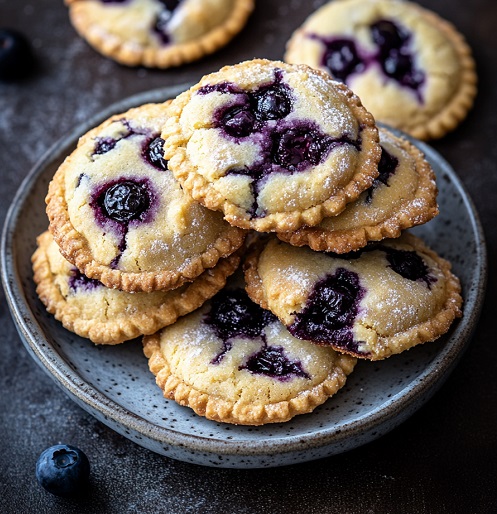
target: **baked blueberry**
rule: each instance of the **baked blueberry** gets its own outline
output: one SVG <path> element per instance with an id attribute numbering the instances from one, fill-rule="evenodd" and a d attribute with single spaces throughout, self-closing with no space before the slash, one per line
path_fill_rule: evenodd
<path id="1" fill-rule="evenodd" d="M 429 274 L 429 270 L 426 264 L 420 255 L 414 251 L 402 250 L 383 246 L 379 247 L 386 252 L 386 257 L 390 267 L 393 270 L 404 278 L 414 281 L 424 281 L 428 287 L 437 280 L 437 279 Z"/>
<path id="2" fill-rule="evenodd" d="M 243 289 L 235 289 L 233 290 L 224 290 L 217 294 L 211 302 L 211 308 L 204 319 L 204 323 L 212 327 L 215 331 L 218 337 L 225 341 L 231 338 L 240 337 L 256 338 L 261 336 L 265 327 L 277 319 L 272 313 L 262 308 L 251 300 Z"/>
<path id="3" fill-rule="evenodd" d="M 41 486 L 51 493 L 58 496 L 71 496 L 82 492 L 87 487 L 90 473 L 90 465 L 87 457 L 79 448 L 69 445 L 58 444 L 43 451 L 38 459 L 36 466 L 36 477 Z"/>
<path id="4" fill-rule="evenodd" d="M 350 351 L 357 352 L 357 344 L 354 340 L 352 332 L 353 325 L 359 310 L 359 303 L 365 292 L 356 273 L 344 268 L 338 268 L 334 274 L 328 276 L 316 283 L 303 309 L 295 315 L 295 320 L 287 329 L 296 337 L 320 344 L 342 347 Z"/>
<path id="5" fill-rule="evenodd" d="M 73 268 L 70 273 L 69 280 L 69 286 L 72 291 L 90 291 L 98 287 L 103 287 L 102 283 L 95 279 L 88 278 L 76 268 Z"/>
<path id="6" fill-rule="evenodd" d="M 381 148 L 382 150 L 381 155 L 380 162 L 378 166 L 379 175 L 374 181 L 371 187 L 367 191 L 366 202 L 370 203 L 375 189 L 381 184 L 388 186 L 388 181 L 390 177 L 394 174 L 398 166 L 399 161 L 396 157 L 391 154 L 382 146 Z"/>
<path id="7" fill-rule="evenodd" d="M 257 117 L 262 120 L 275 120 L 282 119 L 290 113 L 292 108 L 292 103 L 288 86 L 281 84 L 275 84 L 267 87 L 262 87 L 253 94 L 252 98 L 254 105 L 254 110 Z"/>
<path id="8" fill-rule="evenodd" d="M 363 62 L 358 53 L 356 45 L 353 40 L 345 39 L 336 39 L 325 43 L 325 49 L 322 60 L 322 64 L 328 68 L 334 77 L 346 83 L 348 77 L 352 74 L 361 72 L 365 67 Z"/>
<path id="9" fill-rule="evenodd" d="M 167 162 L 163 157 L 163 149 L 164 141 L 161 137 L 156 137 L 147 143 L 146 149 L 144 153 L 146 160 L 156 168 L 164 171 L 168 169 Z"/>
<path id="10" fill-rule="evenodd" d="M 17 31 L 9 29 L 0 29 L 0 80 L 12 80 L 24 77 L 32 70 L 34 59 L 31 47 L 24 35 Z"/>
<path id="11" fill-rule="evenodd" d="M 248 136 L 252 132 L 255 121 L 255 117 L 249 106 L 250 105 L 236 105 L 229 108 L 221 115 L 220 126 L 225 130 L 228 135 L 239 138 Z"/>
<path id="12" fill-rule="evenodd" d="M 144 185 L 130 180 L 126 180 L 112 185 L 103 192 L 98 199 L 98 203 L 102 208 L 103 213 L 109 218 L 120 223 L 125 223 L 134 220 L 139 219 L 142 214 L 147 211 L 151 204 L 149 194 Z"/>
<path id="13" fill-rule="evenodd" d="M 289 380 L 294 376 L 310 379 L 310 376 L 304 370 L 301 362 L 290 360 L 286 355 L 283 347 L 279 346 L 270 346 L 264 345 L 260 351 L 250 356 L 245 364 L 239 367 L 240 370 L 245 369 L 255 374 L 264 375 L 284 381 Z"/>
<path id="14" fill-rule="evenodd" d="M 160 38 L 163 44 L 168 44 L 172 41 L 168 29 L 168 25 L 174 11 L 178 6 L 181 2 L 181 0 L 160 0 L 164 7 L 164 9 L 158 14 L 157 19 L 155 23 L 154 29 Z"/>

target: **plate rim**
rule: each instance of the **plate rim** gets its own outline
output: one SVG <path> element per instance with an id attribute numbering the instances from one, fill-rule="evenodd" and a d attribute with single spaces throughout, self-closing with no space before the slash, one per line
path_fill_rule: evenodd
<path id="1" fill-rule="evenodd" d="M 395 130 L 414 143 L 427 155 L 435 154 L 439 163 L 458 191 L 469 214 L 472 232 L 475 236 L 477 265 L 472 275 L 473 279 L 465 297 L 465 308 L 470 308 L 468 316 L 472 323 L 467 324 L 457 323 L 451 335 L 452 344 L 442 348 L 420 375 L 409 384 L 409 391 L 402 390 L 368 413 L 342 425 L 339 433 L 331 427 L 326 427 L 307 435 L 288 435 L 283 439 L 271 437 L 258 440 L 215 439 L 197 435 L 190 435 L 176 429 L 160 426 L 125 408 L 89 384 L 61 358 L 54 348 L 47 346 L 42 350 L 36 336 L 43 333 L 35 315 L 29 307 L 16 264 L 16 256 L 13 250 L 13 241 L 20 210 L 46 166 L 67 154 L 67 150 L 73 147 L 81 135 L 110 116 L 144 103 L 165 101 L 188 89 L 192 84 L 186 83 L 159 88 L 139 93 L 116 102 L 79 124 L 65 136 L 59 139 L 41 156 L 21 183 L 8 209 L 3 228 L 0 252 L 2 281 L 10 311 L 21 339 L 29 354 L 55 382 L 61 388 L 86 411 L 95 416 L 88 408 L 99 412 L 104 418 L 136 431 L 143 437 L 164 444 L 196 451 L 235 457 L 268 456 L 317 449 L 333 444 L 339 444 L 359 431 L 366 433 L 365 419 L 369 428 L 379 427 L 394 417 L 399 421 L 390 428 L 399 424 L 421 406 L 441 386 L 461 357 L 470 340 L 475 329 L 483 307 L 487 277 L 487 251 L 484 233 L 478 213 L 472 200 L 462 181 L 446 160 L 430 146 Z M 443 368 L 443 376 L 438 376 L 432 371 L 441 365 L 452 353 L 456 353 Z M 420 397 L 425 399 L 416 408 L 416 402 Z M 402 420 L 399 415 L 400 411 L 406 414 Z"/>

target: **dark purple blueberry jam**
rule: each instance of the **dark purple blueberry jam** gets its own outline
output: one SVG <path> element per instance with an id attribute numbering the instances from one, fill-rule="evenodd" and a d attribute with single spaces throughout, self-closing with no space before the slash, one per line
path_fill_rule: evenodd
<path id="1" fill-rule="evenodd" d="M 255 117 L 248 105 L 236 105 L 227 109 L 220 116 L 219 124 L 225 131 L 229 135 L 236 138 L 245 137 L 251 134 L 254 127 Z"/>
<path id="2" fill-rule="evenodd" d="M 359 277 L 356 273 L 339 267 L 334 274 L 328 276 L 316 283 L 303 309 L 295 315 L 295 320 L 288 328 L 291 334 L 300 339 L 308 340 L 318 344 L 336 346 L 355 353 L 359 353 L 358 348 L 359 342 L 354 341 L 352 330 L 353 324 L 359 311 L 359 304 L 365 293 L 365 289 L 361 287 Z"/>
<path id="3" fill-rule="evenodd" d="M 382 184 L 388 186 L 388 181 L 391 176 L 395 173 L 399 163 L 398 159 L 387 151 L 384 147 L 381 147 L 381 156 L 380 161 L 378 167 L 379 175 L 374 181 L 371 187 L 367 191 L 366 202 L 369 203 L 372 201 L 372 197 L 375 190 Z"/>
<path id="4" fill-rule="evenodd" d="M 167 161 L 163 157 L 163 149 L 164 141 L 161 137 L 156 137 L 148 141 L 145 150 L 143 153 L 145 160 L 151 164 L 157 169 L 163 171 L 168 169 Z"/>
<path id="5" fill-rule="evenodd" d="M 318 129 L 304 123 L 297 126 L 284 129 L 273 134 L 273 142 L 271 154 L 272 161 L 291 172 L 305 169 L 312 165 L 314 166 L 322 162 L 336 141 L 320 132 Z"/>
<path id="6" fill-rule="evenodd" d="M 138 219 L 149 209 L 151 201 L 148 191 L 142 184 L 132 181 L 122 181 L 111 186 L 103 192 L 97 200 L 102 209 L 102 212 L 109 218 L 120 223 L 126 223 L 132 220 Z"/>
<path id="7" fill-rule="evenodd" d="M 153 29 L 153 30 L 159 37 L 163 44 L 170 44 L 170 37 L 168 29 L 169 22 L 175 10 L 181 2 L 181 0 L 159 0 L 164 6 L 163 10 L 158 13 Z"/>
<path id="8" fill-rule="evenodd" d="M 378 47 L 385 50 L 394 48 L 399 49 L 408 41 L 409 37 L 408 33 L 402 28 L 388 20 L 380 20 L 372 24 L 370 28 L 373 40 Z"/>
<path id="9" fill-rule="evenodd" d="M 197 94 L 202 95 L 211 94 L 209 93 L 218 92 L 222 94 L 245 94 L 245 92 L 233 83 L 229 82 L 224 82 L 220 83 L 214 84 L 209 84 L 198 89 Z"/>
<path id="10" fill-rule="evenodd" d="M 284 348 L 280 346 L 270 346 L 264 345 L 260 351 L 250 356 L 245 364 L 239 367 L 240 370 L 245 369 L 254 374 L 259 374 L 268 376 L 283 381 L 289 380 L 294 376 L 310 379 L 310 376 L 304 370 L 300 361 L 292 361 L 285 355 Z"/>
<path id="11" fill-rule="evenodd" d="M 424 72 L 415 69 L 413 56 L 409 44 L 412 36 L 406 29 L 388 20 L 379 20 L 370 26 L 372 39 L 377 48 L 376 52 L 371 53 L 359 48 L 354 40 L 346 38 L 331 38 L 327 39 L 314 34 L 310 35 L 311 38 L 319 41 L 324 45 L 324 49 L 321 60 L 321 65 L 327 68 L 333 77 L 346 83 L 350 76 L 364 71 L 370 65 L 377 62 L 386 76 L 396 81 L 401 85 L 414 90 L 421 101 L 419 90 L 425 81 Z"/>
<path id="12" fill-rule="evenodd" d="M 330 70 L 332 75 L 340 81 L 345 82 L 350 75 L 361 72 L 365 69 L 365 65 L 362 59 L 360 58 L 354 41 L 347 39 L 337 39 L 327 43 L 322 59 L 322 64 Z"/>
<path id="13" fill-rule="evenodd" d="M 210 362 L 213 364 L 219 364 L 227 353 L 231 350 L 233 344 L 231 339 L 237 337 L 243 337 L 253 339 L 260 338 L 264 339 L 264 328 L 277 319 L 271 312 L 261 308 L 260 306 L 251 301 L 244 289 L 224 289 L 211 300 L 211 309 L 205 316 L 203 322 L 214 330 L 216 334 L 223 342 L 223 350 Z"/>
<path id="14" fill-rule="evenodd" d="M 244 337 L 253 339 L 262 336 L 265 327 L 277 319 L 270 311 L 263 309 L 257 304 L 252 301 L 244 289 L 226 289 L 217 294 L 211 302 L 211 308 L 204 318 L 204 323 L 212 327 L 219 338 L 225 341 L 235 337 Z"/>
<path id="15" fill-rule="evenodd" d="M 77 268 L 73 268 L 70 272 L 69 281 L 68 280 L 70 289 L 74 292 L 79 291 L 83 291 L 87 292 L 96 289 L 94 288 L 102 287 L 102 283 L 95 279 L 91 279 L 86 276 L 80 272 Z"/>
<path id="16" fill-rule="evenodd" d="M 293 107 L 293 100 L 290 87 L 282 82 L 282 70 L 276 69 L 273 83 L 263 85 L 250 92 L 243 91 L 234 84 L 228 82 L 204 86 L 198 90 L 197 94 L 205 94 L 216 92 L 235 95 L 234 104 L 221 107 L 214 115 L 215 125 L 223 129 L 227 135 L 236 138 L 245 137 L 256 131 L 262 131 L 268 121 L 280 120 L 286 117 L 291 111 Z"/>
<path id="17" fill-rule="evenodd" d="M 97 137 L 94 152 L 93 154 L 100 155 L 107 153 L 115 147 L 118 141 L 118 140 L 111 138 L 108 137 L 104 138 Z"/>
<path id="18" fill-rule="evenodd" d="M 288 115 L 292 109 L 292 102 L 290 89 L 286 84 L 276 83 L 269 86 L 259 88 L 256 92 L 254 92 L 251 98 L 255 114 L 258 119 L 263 121 L 268 120 L 275 120 L 282 119 Z"/>
<path id="19" fill-rule="evenodd" d="M 420 255 L 414 251 L 402 250 L 391 248 L 383 245 L 379 248 L 384 251 L 390 268 L 404 278 L 414 281 L 424 281 L 429 288 L 433 282 L 434 283 L 438 280 L 429 274 L 429 269 Z"/>
<path id="20" fill-rule="evenodd" d="M 381 66 L 384 73 L 389 77 L 394 79 L 402 85 L 417 91 L 424 81 L 424 74 L 414 69 L 413 58 L 409 46 L 411 35 L 408 31 L 389 20 L 380 20 L 371 26 L 372 36 L 379 49 L 377 59 Z"/>

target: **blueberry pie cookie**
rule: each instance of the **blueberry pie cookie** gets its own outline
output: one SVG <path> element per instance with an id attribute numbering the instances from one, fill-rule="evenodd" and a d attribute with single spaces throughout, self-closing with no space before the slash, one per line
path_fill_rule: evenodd
<path id="1" fill-rule="evenodd" d="M 438 214 L 437 191 L 434 172 L 420 150 L 403 138 L 397 137 L 385 128 L 380 128 L 380 143 L 382 150 L 382 156 L 378 167 L 379 173 L 372 186 L 355 201 L 349 204 L 343 212 L 336 216 L 323 219 L 321 223 L 314 227 L 303 227 L 297 231 L 277 234 L 280 239 L 296 246 L 309 245 L 313 250 L 340 253 L 346 253 L 363 247 L 370 241 L 376 241 L 386 238 L 394 238 L 400 236 L 402 230 L 428 221 Z"/>
<path id="2" fill-rule="evenodd" d="M 285 60 L 291 63 L 303 63 L 325 71 L 348 85 L 360 98 L 376 119 L 409 133 L 419 139 L 438 138 L 456 127 L 471 107 L 476 93 L 476 73 L 471 51 L 461 34 L 446 20 L 414 3 L 396 0 L 334 0 L 313 13 L 293 35 L 287 44 Z"/>
<path id="3" fill-rule="evenodd" d="M 226 277 L 233 273 L 239 264 L 240 258 L 237 253 L 221 261 L 213 268 L 205 271 L 192 282 L 170 291 L 156 291 L 149 293 L 130 293 L 108 288 L 95 279 L 89 279 L 76 268 L 63 258 L 49 231 L 40 235 L 37 240 L 38 246 L 32 258 L 35 284 L 37 284 L 37 293 L 49 312 L 69 330 L 98 344 L 116 344 L 146 334 L 152 334 L 162 328 L 175 322 L 178 318 L 195 310 L 225 286 Z"/>
<path id="4" fill-rule="evenodd" d="M 101 281 L 105 286 L 130 292 L 172 289 L 198 277 L 205 269 L 214 267 L 220 258 L 225 258 L 234 252 L 243 244 L 245 232 L 226 223 L 220 214 L 207 209 L 192 200 L 177 183 L 162 156 L 163 141 L 160 137 L 160 131 L 167 117 L 165 104 L 148 104 L 111 118 L 82 137 L 76 149 L 60 166 L 50 184 L 47 199 L 47 212 L 50 222 L 50 230 L 64 257 L 73 264 L 87 277 Z"/>
<path id="5" fill-rule="evenodd" d="M 381 153 L 374 119 L 362 106 L 359 99 L 345 85 L 330 79 L 329 75 L 306 66 L 298 66 L 264 60 L 254 60 L 227 67 L 203 78 L 200 82 L 173 100 L 170 107 L 170 115 L 163 132 L 165 158 L 170 159 L 170 168 L 185 189 L 197 200 L 210 209 L 222 210 L 227 221 L 236 226 L 263 231 L 283 231 L 294 230 L 305 224 L 316 225 L 324 216 L 336 214 L 371 185 L 378 172 L 377 167 Z"/>
<path id="6" fill-rule="evenodd" d="M 343 255 L 316 252 L 304 247 L 291 246 L 273 237 L 265 244 L 257 244 L 246 263 L 247 291 L 252 299 L 275 314 L 295 337 L 333 348 L 360 358 L 378 360 L 397 354 L 418 344 L 434 340 L 446 332 L 456 317 L 460 317 L 462 301 L 459 281 L 450 271 L 450 264 L 424 245 L 420 239 L 406 232 L 400 238 L 386 240 L 358 251 Z"/>
<path id="7" fill-rule="evenodd" d="M 154 335 L 144 337 L 144 351 L 149 360 L 149 366 L 166 397 L 191 408 L 198 414 L 212 420 L 243 425 L 257 425 L 287 421 L 296 415 L 310 412 L 333 395 L 344 385 L 347 375 L 352 372 L 357 359 L 339 353 L 328 347 L 320 347 L 293 337 L 272 313 L 263 309 L 251 301 L 244 289 L 243 281 L 235 280 L 200 309 Z"/>
<path id="8" fill-rule="evenodd" d="M 229 42 L 243 27 L 254 6 L 254 0 L 67 0 L 71 22 L 81 36 L 99 52 L 123 64 L 131 66 L 141 65 L 154 68 L 167 68 L 196 60 L 207 54 L 212 53 Z"/>

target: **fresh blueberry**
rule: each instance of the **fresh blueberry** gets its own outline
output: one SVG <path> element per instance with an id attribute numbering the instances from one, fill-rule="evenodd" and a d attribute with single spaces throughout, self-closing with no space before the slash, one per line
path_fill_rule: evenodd
<path id="1" fill-rule="evenodd" d="M 41 486 L 52 494 L 59 496 L 71 496 L 82 492 L 87 487 L 90 471 L 90 465 L 87 456 L 79 449 L 73 446 L 60 444 L 51 447 L 43 451 L 38 459 L 36 466 L 36 477 Z"/>
<path id="2" fill-rule="evenodd" d="M 150 206 L 150 198 L 146 188 L 142 185 L 136 182 L 127 180 L 113 185 L 107 189 L 100 197 L 98 202 L 103 208 L 103 210 L 110 219 L 123 223 L 140 218 L 141 214 L 148 210 Z"/>
<path id="3" fill-rule="evenodd" d="M 16 31 L 8 29 L 0 29 L 0 80 L 11 80 L 21 78 L 25 76 L 31 71 L 33 64 L 33 54 L 29 43 L 25 37 L 20 33 Z"/>
<path id="4" fill-rule="evenodd" d="M 156 168 L 164 171 L 168 169 L 167 162 L 163 156 L 163 149 L 164 141 L 161 137 L 156 137 L 149 142 L 146 149 L 145 154 L 145 159 Z"/>

